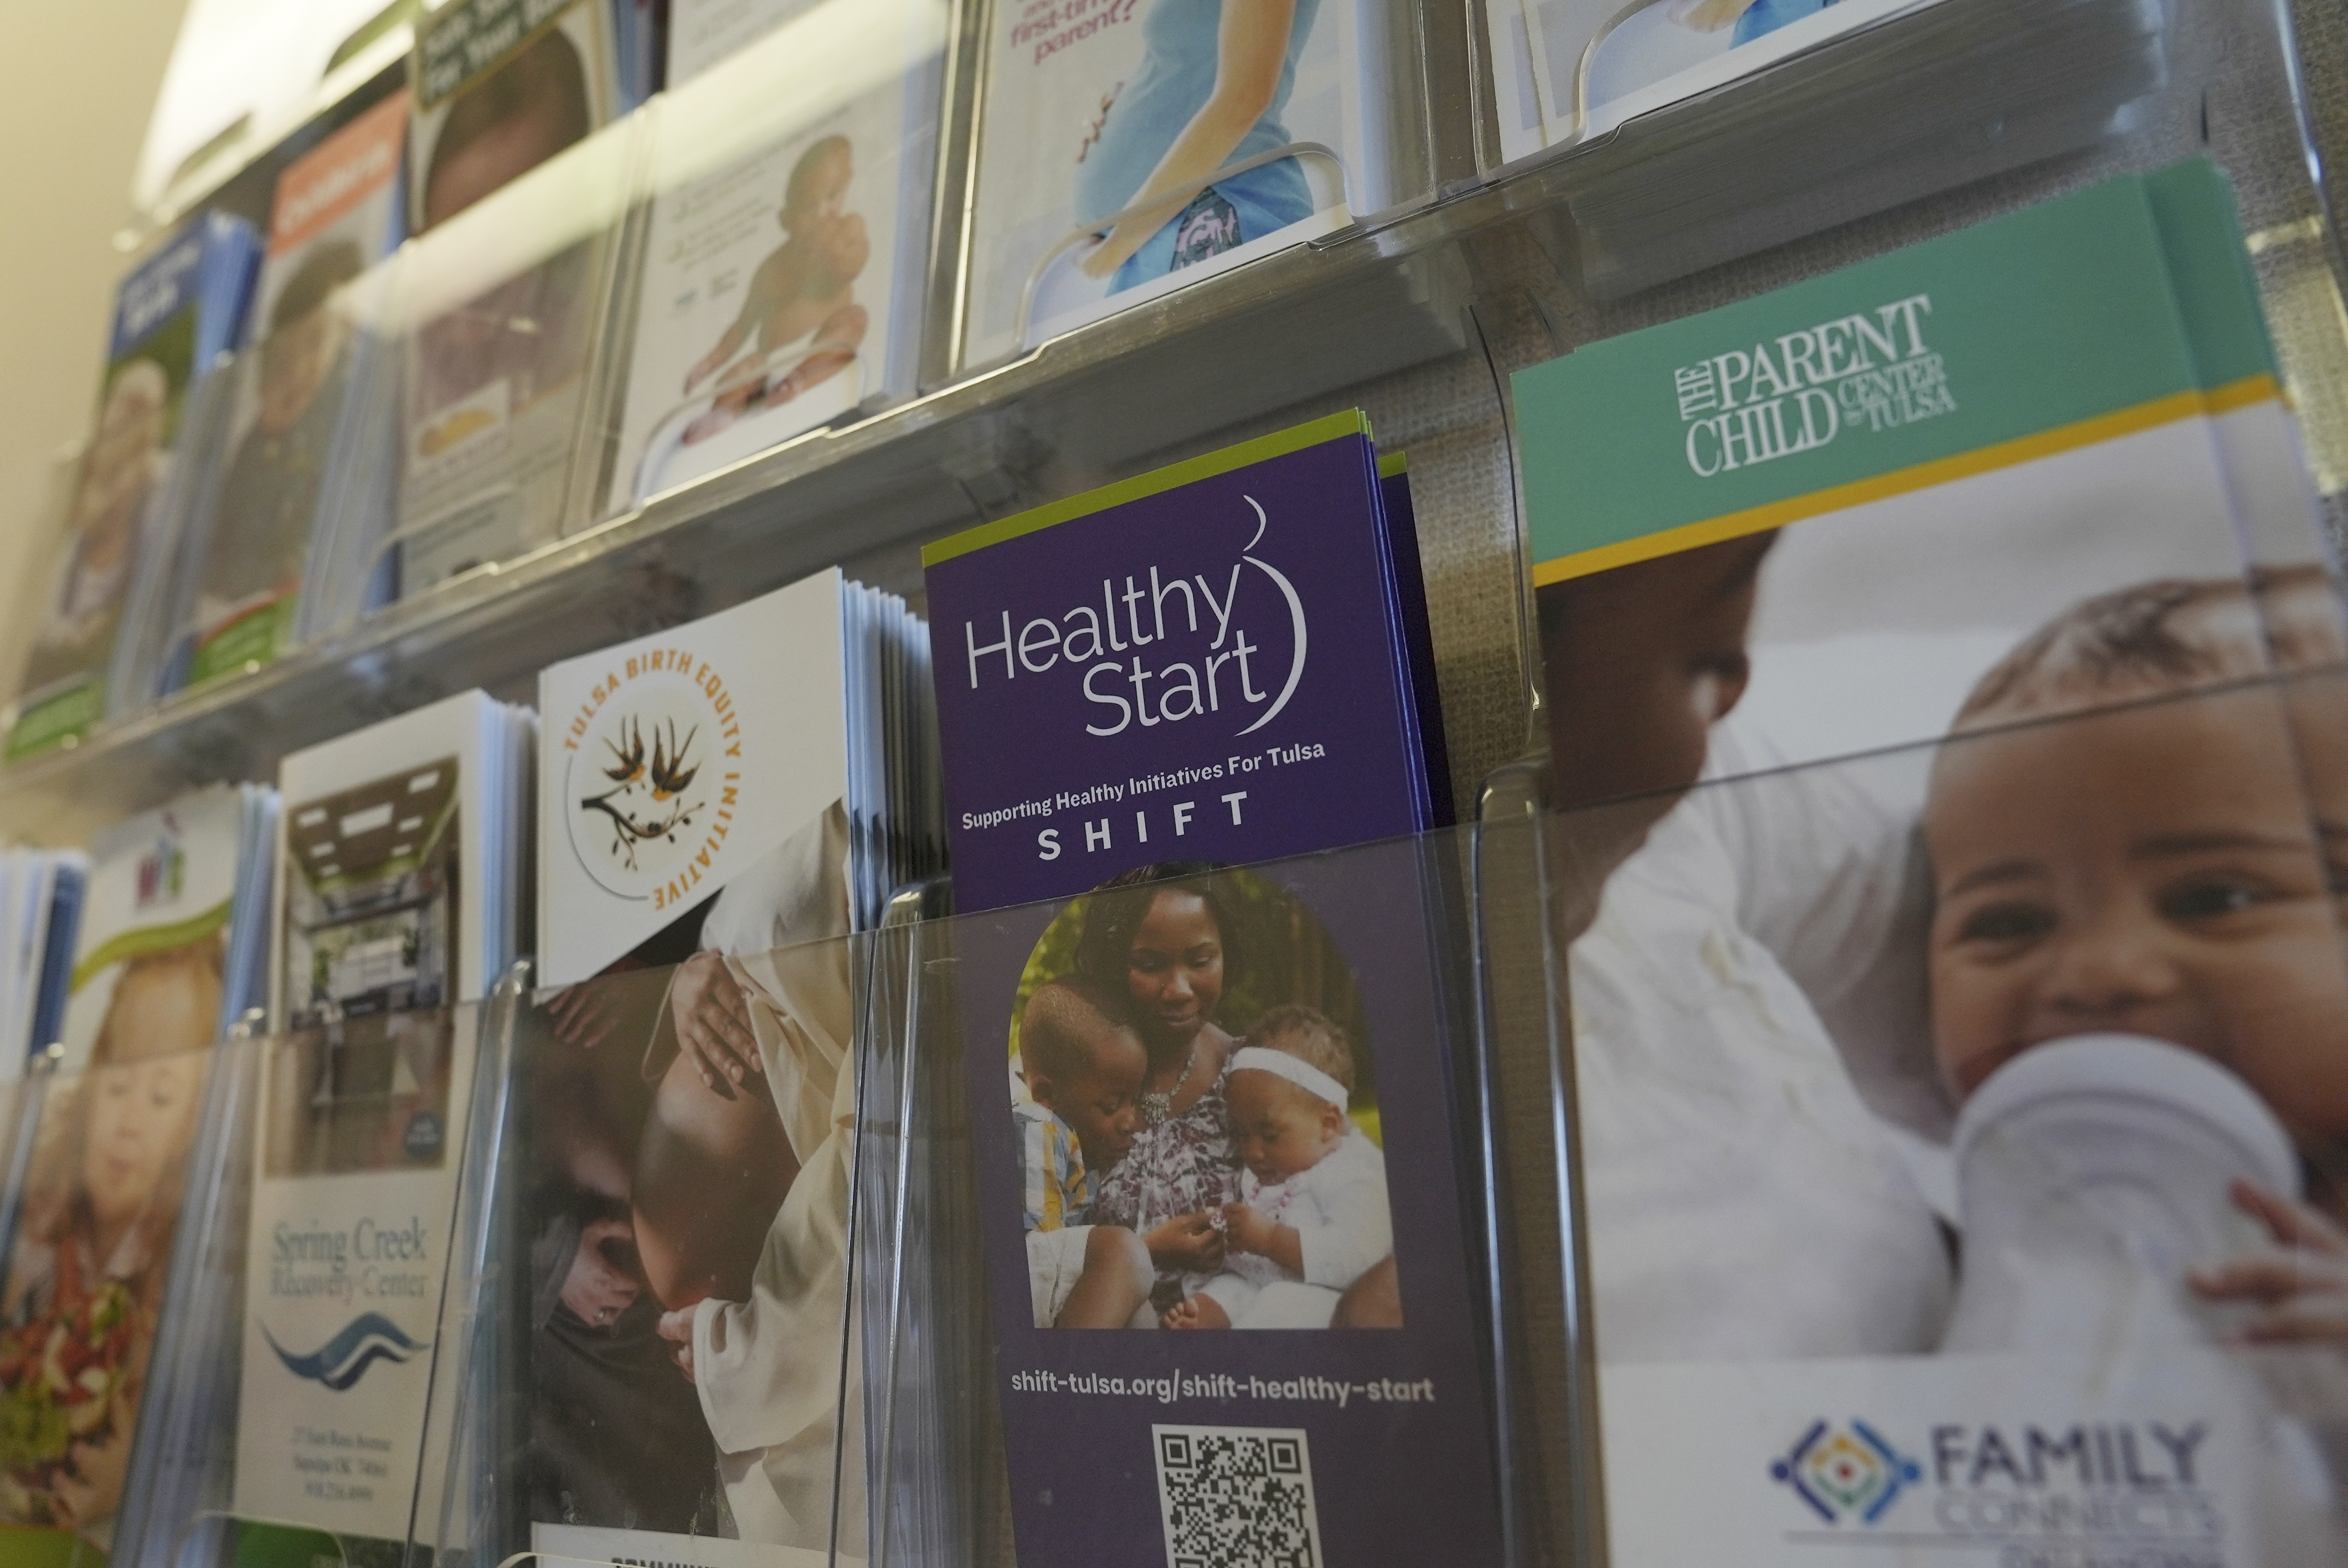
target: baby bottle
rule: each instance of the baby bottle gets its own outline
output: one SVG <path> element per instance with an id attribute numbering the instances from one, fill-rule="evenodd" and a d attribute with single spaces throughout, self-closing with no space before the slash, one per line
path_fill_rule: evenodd
<path id="1" fill-rule="evenodd" d="M 2262 1102 L 2235 1075 L 2204 1057 L 2146 1037 L 2112 1033 L 2077 1036 L 2025 1050 L 1994 1072 L 1965 1104 L 1955 1129 L 1954 1153 L 1963 1242 L 1960 1286 L 1942 1348 L 1952 1351 L 2055 1351 L 2110 1356 L 2221 1337 L 2242 1309 L 2199 1301 L 2186 1284 L 2187 1272 L 2245 1254 L 2263 1241 L 2257 1224 L 2234 1207 L 2229 1187 L 2239 1178 L 2295 1200 L 2301 1194 L 2300 1167 L 2290 1139 Z"/>

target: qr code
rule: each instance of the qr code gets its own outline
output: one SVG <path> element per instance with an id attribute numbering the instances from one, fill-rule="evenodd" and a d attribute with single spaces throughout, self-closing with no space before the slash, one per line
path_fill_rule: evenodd
<path id="1" fill-rule="evenodd" d="M 1301 1430 L 1159 1425 L 1152 1428 L 1169 1568 L 1318 1568 L 1323 1562 L 1306 1433 Z"/>

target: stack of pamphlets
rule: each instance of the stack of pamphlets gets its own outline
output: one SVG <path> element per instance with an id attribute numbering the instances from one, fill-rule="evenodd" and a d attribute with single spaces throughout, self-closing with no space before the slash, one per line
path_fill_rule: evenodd
<path id="1" fill-rule="evenodd" d="M 118 1511 L 129 1512 L 145 1494 L 141 1476 L 158 1461 L 153 1444 L 138 1444 L 149 1394 L 162 1386 L 149 1364 L 168 1304 L 182 1197 L 206 1167 L 200 1142 L 213 1044 L 259 997 L 276 804 L 273 791 L 248 785 L 211 787 L 116 825 L 95 842 L 57 1072 L 49 1081 L 35 1128 L 0 1305 L 0 1384 L 17 1419 L 0 1463 L 0 1514 L 11 1524 L 70 1530 L 103 1550 L 112 1536 Z"/>
<path id="2" fill-rule="evenodd" d="M 1167 857 L 1249 861 L 1425 831 L 1449 820 L 1450 804 L 1425 633 L 1426 610 L 1405 478 L 1384 479 L 1365 415 L 1349 411 L 973 529 L 924 550 L 933 624 L 942 629 L 939 701 L 957 903 L 965 911 L 1053 897 Z"/>
<path id="3" fill-rule="evenodd" d="M 945 12 L 918 0 L 870 5 L 834 1 L 770 31 L 664 97 L 648 137 L 652 206 L 633 318 L 633 342 L 608 506 L 613 511 L 848 415 L 911 395 L 915 384 L 933 177 Z"/>
<path id="4" fill-rule="evenodd" d="M 28 1056 L 41 1052 L 58 1039 L 72 967 L 72 956 L 88 872 L 88 858 L 80 853 L 15 848 L 0 855 L 0 1082 L 21 1074 Z"/>
<path id="5" fill-rule="evenodd" d="M 527 884 L 527 817 L 535 725 L 531 713 L 472 691 L 294 754 L 281 766 L 280 787 L 286 804 L 272 1022 L 279 1030 L 298 1030 L 479 999 L 515 958 Z"/>
<path id="6" fill-rule="evenodd" d="M 696 621 L 549 668 L 541 677 L 539 957 L 554 993 L 535 1014 L 518 1064 L 537 1105 L 523 1148 L 513 1272 L 524 1282 L 522 1339 L 502 1352 L 530 1401 L 499 1472 L 512 1522 L 501 1547 L 588 1559 L 729 1564 L 867 1556 L 860 1390 L 845 1336 L 856 1086 L 850 933 L 873 926 L 895 885 L 936 867 L 938 842 L 926 633 L 900 600 L 850 581 L 835 569 Z"/>
<path id="7" fill-rule="evenodd" d="M 2324 1327 L 2348 1207 L 2348 1124 L 2338 1111 L 2348 1018 L 2333 845 L 2348 827 L 2348 638 L 2229 190 L 2209 163 L 2127 177 L 1731 306 L 1594 344 L 1516 377 L 1559 804 L 1551 918 L 1570 950 L 1573 1083 L 1533 1087 L 1575 1106 L 1591 1341 L 1603 1425 L 1604 1517 L 1615 1562 L 1900 1563 L 1936 1546 L 2071 1561 L 2128 1556 L 2284 1564 L 2338 1559 L 2348 1407 Z"/>
<path id="8" fill-rule="evenodd" d="M 1586 289 L 1612 295 L 1681 276 L 1944 190 L 2090 146 L 2112 132 L 2117 112 L 2169 79 L 2166 11 L 2130 0 L 1493 0 L 1485 7 L 1500 160 L 1516 161 L 1546 149 L 1591 148 L 1566 173 L 1578 243 L 1575 264 Z"/>
<path id="9" fill-rule="evenodd" d="M 267 919 L 278 808 L 276 792 L 257 785 L 218 785 L 201 790 L 112 826 L 95 839 L 63 1032 L 60 1071 L 78 1073 L 116 1050 L 169 1033 L 173 1049 L 205 1050 L 260 1000 L 267 967 Z"/>
<path id="10" fill-rule="evenodd" d="M 174 470 L 174 451 L 198 456 L 184 432 L 205 425 L 197 392 L 218 357 L 237 343 L 258 257 L 256 236 L 242 220 L 209 211 L 190 220 L 126 279 L 118 291 L 97 420 L 60 536 L 46 545 L 45 565 L 19 612 L 40 621 L 18 687 L 5 749 L 11 760 L 78 738 L 106 714 L 110 693 L 142 691 L 137 676 L 153 600 L 164 586 L 171 553 L 163 534 L 175 511 L 169 494 L 190 464 Z"/>
<path id="11" fill-rule="evenodd" d="M 418 1475 L 427 1404 L 473 1079 L 479 999 L 513 959 L 525 878 L 533 716 L 474 691 L 288 757 L 280 770 L 284 812 L 271 1038 L 261 1063 L 243 1301 L 232 1512 L 242 1519 L 307 1525 L 350 1542 L 404 1542 L 416 1515 L 437 1520 L 439 1474 Z"/>
<path id="12" fill-rule="evenodd" d="M 1461 971 L 1449 958 L 1440 867 L 1417 834 L 1448 812 L 1426 738 L 1440 728 L 1419 677 L 1421 600 L 1406 505 L 1390 505 L 1366 420 L 1349 412 L 969 532 L 926 551 L 959 908 L 953 943 L 1020 1560 L 1186 1560 L 1489 1563 L 1499 1550 L 1488 1385 L 1465 1235 L 1473 1227 L 1453 1082 Z"/>
<path id="13" fill-rule="evenodd" d="M 403 239 L 402 154 L 408 120 L 407 96 L 394 92 L 287 166 L 276 182 L 267 252 L 255 292 L 253 344 L 235 368 L 235 387 L 218 465 L 191 503 L 182 537 L 183 567 L 167 614 L 176 630 L 160 682 L 166 691 L 269 661 L 317 630 L 316 606 L 328 602 L 334 524 L 359 500 L 379 502 L 385 494 L 376 410 L 361 395 L 382 279 L 377 266 Z"/>
<path id="14" fill-rule="evenodd" d="M 392 528 L 335 569 L 357 582 L 387 561 L 396 596 L 411 595 L 482 564 L 500 561 L 552 540 L 601 491 L 602 444 L 581 439 L 599 363 L 620 228 L 629 201 L 633 143 L 642 117 L 633 117 L 534 168 L 486 200 L 436 225 L 401 253 L 385 319 L 400 352 L 386 357 L 384 392 L 399 430 Z"/>
<path id="15" fill-rule="evenodd" d="M 1268 9 L 1241 29 L 1220 28 L 1217 10 L 1178 0 L 1069 5 L 997 0 L 986 7 L 963 364 L 980 366 L 1030 349 L 1044 339 L 1292 244 L 1325 234 L 1389 203 L 1408 117 L 1398 114 L 1391 32 L 1402 18 L 1377 0 L 1315 0 Z"/>
<path id="16" fill-rule="evenodd" d="M 622 112 L 633 111 L 662 87 L 663 39 L 669 0 L 612 0 L 615 76 Z"/>
<path id="17" fill-rule="evenodd" d="M 1504 160 L 1512 161 L 1546 147 L 1598 138 L 1632 117 L 1706 92 L 1882 20 L 1940 0 L 1669 0 L 1622 5 L 1608 0 L 1488 0 L 1486 10 Z"/>

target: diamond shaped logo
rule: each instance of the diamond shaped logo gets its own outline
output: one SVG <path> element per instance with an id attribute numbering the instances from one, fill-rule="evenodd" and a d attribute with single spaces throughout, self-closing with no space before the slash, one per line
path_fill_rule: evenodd
<path id="1" fill-rule="evenodd" d="M 1878 1522 L 1906 1488 L 1921 1481 L 1921 1466 L 1900 1452 L 1867 1422 L 1854 1419 L 1842 1430 L 1823 1419 L 1812 1424 L 1770 1468 L 1771 1478 L 1789 1488 L 1828 1524 Z"/>

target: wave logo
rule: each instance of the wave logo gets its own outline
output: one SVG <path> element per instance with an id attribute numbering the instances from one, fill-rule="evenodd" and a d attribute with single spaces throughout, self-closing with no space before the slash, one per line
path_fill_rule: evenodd
<path id="1" fill-rule="evenodd" d="M 1853 1520 L 1868 1525 L 1877 1522 L 1908 1487 L 1921 1481 L 1921 1465 L 1903 1455 L 1865 1421 L 1851 1420 L 1848 1430 L 1836 1430 L 1824 1419 L 1815 1422 L 1769 1470 L 1773 1479 L 1789 1487 L 1829 1525 Z"/>
<path id="2" fill-rule="evenodd" d="M 413 1340 L 389 1319 L 370 1311 L 353 1320 L 315 1352 L 301 1356 L 287 1351 L 263 1325 L 263 1335 L 283 1365 L 298 1378 L 319 1383 L 336 1393 L 351 1389 L 378 1359 L 402 1365 L 429 1345 Z"/>

